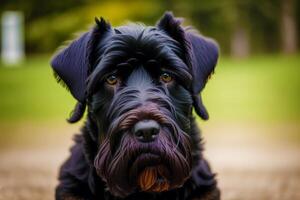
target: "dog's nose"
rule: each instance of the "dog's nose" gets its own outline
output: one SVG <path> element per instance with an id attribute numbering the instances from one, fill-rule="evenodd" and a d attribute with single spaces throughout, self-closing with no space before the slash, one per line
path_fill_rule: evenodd
<path id="1" fill-rule="evenodd" d="M 134 134 L 138 139 L 140 141 L 145 142 L 149 142 L 154 141 L 157 137 L 159 133 L 160 129 L 160 126 L 156 121 L 152 120 L 144 120 L 137 122 L 134 126 L 133 130 Z"/>

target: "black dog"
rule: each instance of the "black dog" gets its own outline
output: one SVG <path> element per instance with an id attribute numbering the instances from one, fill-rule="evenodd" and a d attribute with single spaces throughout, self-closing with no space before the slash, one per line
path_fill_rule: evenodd
<path id="1" fill-rule="evenodd" d="M 189 199 L 212 200 L 220 199 L 220 195 L 215 178 L 202 154 L 202 146 L 199 132 L 192 113 L 193 108 L 201 118 L 208 119 L 208 114 L 203 104 L 199 94 L 204 87 L 217 62 L 218 54 L 218 48 L 216 44 L 200 35 L 182 27 L 179 19 L 173 17 L 172 13 L 166 13 L 159 21 L 156 26 L 151 27 L 135 24 L 113 28 L 102 19 L 96 21 L 95 27 L 73 42 L 54 57 L 51 64 L 58 80 L 64 83 L 78 102 L 68 122 L 74 123 L 81 119 L 87 106 L 87 119 L 80 135 L 75 136 L 75 144 L 71 150 L 71 156 L 62 166 L 59 177 L 60 182 L 56 190 L 56 199 L 128 199 L 146 200 L 151 199 L 174 199 L 182 200 Z"/>

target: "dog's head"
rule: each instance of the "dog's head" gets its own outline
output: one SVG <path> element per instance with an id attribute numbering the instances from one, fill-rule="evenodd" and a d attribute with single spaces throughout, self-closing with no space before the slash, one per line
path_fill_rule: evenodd
<path id="1" fill-rule="evenodd" d="M 204 119 L 209 118 L 199 94 L 204 87 L 217 62 L 218 54 L 218 47 L 214 42 L 184 28 L 180 24 L 180 20 L 173 17 L 172 13 L 166 13 L 159 21 L 156 26 L 150 27 L 135 24 L 114 28 L 102 19 L 96 21 L 96 26 L 90 31 L 84 34 L 56 55 L 51 63 L 58 79 L 63 81 L 78 102 L 73 114 L 69 120 L 71 122 L 77 122 L 82 116 L 87 105 L 88 109 L 88 118 L 96 124 L 97 134 L 93 136 L 97 141 L 97 153 L 94 158 L 94 166 L 98 174 L 106 183 L 111 193 L 117 196 L 126 196 L 136 191 L 159 192 L 179 187 L 189 178 L 199 149 L 197 145 L 199 141 L 191 130 L 193 121 L 192 112 L 193 106 L 198 115 Z"/>

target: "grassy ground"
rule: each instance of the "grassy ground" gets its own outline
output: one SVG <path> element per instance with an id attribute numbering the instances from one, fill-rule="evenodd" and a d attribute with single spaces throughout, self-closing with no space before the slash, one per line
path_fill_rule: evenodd
<path id="1" fill-rule="evenodd" d="M 53 77 L 49 64 L 50 56 L 41 56 L 29 59 L 18 67 L 8 68 L 0 67 L 0 89 L 1 93 L 0 104 L 0 117 L 1 121 L 10 121 L 39 120 L 53 119 L 57 117 L 65 115 L 66 116 L 71 109 L 74 102 L 71 97 L 63 88 L 58 85 Z"/>
<path id="2" fill-rule="evenodd" d="M 265 200 L 270 199 L 281 200 L 300 199 L 300 108 L 299 104 L 300 90 L 300 56 L 273 56 L 255 57 L 244 60 L 234 60 L 226 58 L 221 58 L 215 74 L 209 82 L 203 93 L 204 101 L 212 118 L 207 122 L 199 121 L 206 142 L 205 147 L 205 154 L 218 174 L 219 185 L 222 191 L 222 199 L 229 200 L 251 200 L 256 199 Z M 67 125 L 64 120 L 72 109 L 75 102 L 67 91 L 55 82 L 49 64 L 49 56 L 31 57 L 19 67 L 13 68 L 0 67 L 0 199 L 25 200 L 53 199 L 54 187 L 57 183 L 56 177 L 59 166 L 67 156 L 73 133 L 78 131 L 80 124 L 74 125 Z"/>
<path id="3" fill-rule="evenodd" d="M 260 56 L 241 61 L 228 59 L 225 58 L 220 60 L 220 65 L 217 67 L 215 76 L 214 76 L 204 92 L 207 104 L 213 118 L 224 120 L 225 119 L 260 121 L 287 120 L 295 120 L 299 119 L 300 115 L 299 96 L 300 98 L 300 80 L 299 76 L 300 72 L 300 56 L 289 57 L 275 56 Z"/>

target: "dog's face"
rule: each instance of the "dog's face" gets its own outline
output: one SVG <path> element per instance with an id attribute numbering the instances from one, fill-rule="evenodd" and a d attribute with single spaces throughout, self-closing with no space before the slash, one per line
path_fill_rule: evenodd
<path id="1" fill-rule="evenodd" d="M 193 101 L 189 91 L 191 85 L 192 77 L 187 66 L 181 59 L 182 53 L 179 45 L 163 32 L 156 29 L 133 25 L 116 29 L 117 33 L 107 39 L 104 56 L 105 62 L 99 62 L 89 79 L 89 86 L 94 87 L 88 100 L 89 110 L 103 133 L 100 139 L 100 148 L 94 163 L 98 173 L 107 184 L 111 192 L 123 196 L 129 194 L 138 189 L 151 192 L 159 192 L 181 186 L 189 175 L 192 164 L 191 154 L 190 121 Z"/>
<path id="2" fill-rule="evenodd" d="M 204 119 L 209 118 L 198 94 L 203 88 L 207 78 L 213 70 L 217 60 L 218 51 L 215 43 L 195 34 L 187 32 L 180 26 L 180 22 L 168 12 L 155 27 L 147 27 L 139 25 L 129 25 L 112 29 L 102 18 L 93 30 L 85 34 L 57 55 L 53 60 L 52 65 L 59 78 L 63 80 L 73 95 L 79 102 L 79 106 L 73 116 L 72 122 L 80 120 L 86 104 L 88 108 L 88 117 L 97 125 L 97 133 L 95 137 L 98 145 L 96 154 L 93 163 L 98 175 L 106 182 L 109 190 L 114 195 L 123 197 L 138 191 L 153 192 L 160 192 L 180 187 L 190 175 L 197 155 L 197 136 L 192 135 L 191 127 L 193 122 L 192 107 Z"/>

